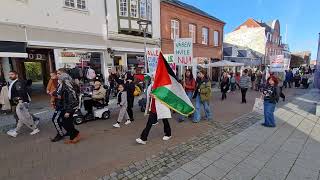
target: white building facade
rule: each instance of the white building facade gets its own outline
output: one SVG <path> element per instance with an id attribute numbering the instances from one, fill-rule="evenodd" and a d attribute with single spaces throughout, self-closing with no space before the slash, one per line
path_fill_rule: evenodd
<path id="1" fill-rule="evenodd" d="M 107 42 L 108 50 L 107 61 L 109 67 L 114 67 L 117 71 L 133 70 L 139 67 L 143 70 L 144 64 L 144 42 L 143 31 L 137 22 L 142 19 L 152 21 L 146 32 L 147 36 L 146 40 L 147 48 L 160 48 L 161 43 L 160 40 L 160 0 L 107 0 Z"/>
<path id="2" fill-rule="evenodd" d="M 7 80 L 6 75 L 10 69 L 18 71 L 19 75 L 25 78 L 26 70 L 24 66 L 24 62 L 41 62 L 42 70 L 45 85 L 45 80 L 49 72 L 61 67 L 75 67 L 75 60 L 82 61 L 82 65 L 86 66 L 91 65 L 99 73 L 106 76 L 107 72 L 105 71 L 106 67 L 105 59 L 107 47 L 106 36 L 107 32 L 106 15 L 106 2 L 102 0 L 101 1 L 93 0 L 2 0 L 0 8 L 0 68 L 2 76 Z M 73 62 L 67 62 L 71 59 Z"/>

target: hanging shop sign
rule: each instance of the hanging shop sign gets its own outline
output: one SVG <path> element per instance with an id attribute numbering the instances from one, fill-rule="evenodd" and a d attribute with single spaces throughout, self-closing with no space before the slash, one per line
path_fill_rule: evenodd
<path id="1" fill-rule="evenodd" d="M 192 38 L 178 38 L 180 39 L 175 39 L 174 44 L 174 58 L 177 65 L 190 66 L 197 64 L 195 63 L 193 57 L 193 43 Z"/>
<path id="2" fill-rule="evenodd" d="M 45 54 L 30 54 L 29 52 L 28 57 L 28 59 L 31 60 L 46 60 L 47 59 Z"/>
<path id="3" fill-rule="evenodd" d="M 91 57 L 91 53 L 78 51 L 61 51 L 60 54 L 60 63 L 69 64 L 77 64 L 79 63 L 86 62 L 90 61 Z"/>

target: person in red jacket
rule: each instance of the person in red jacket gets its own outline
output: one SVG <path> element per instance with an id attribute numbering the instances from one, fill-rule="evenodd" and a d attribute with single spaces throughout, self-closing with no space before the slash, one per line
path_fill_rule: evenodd
<path id="1" fill-rule="evenodd" d="M 192 71 L 189 69 L 187 69 L 185 73 L 185 78 L 183 82 L 183 86 L 187 95 L 189 98 L 191 100 L 193 96 L 195 89 L 196 84 Z M 183 122 L 185 119 L 184 115 L 179 118 L 179 122 Z"/>

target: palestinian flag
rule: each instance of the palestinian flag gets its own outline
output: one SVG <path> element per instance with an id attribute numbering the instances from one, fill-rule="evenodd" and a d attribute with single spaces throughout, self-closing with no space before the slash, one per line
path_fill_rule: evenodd
<path id="1" fill-rule="evenodd" d="M 155 97 L 156 99 L 160 101 L 164 104 L 169 108 L 185 116 L 187 116 L 193 113 L 194 111 L 194 107 L 186 94 L 184 89 L 180 83 L 178 81 L 176 76 L 171 68 L 165 59 L 162 53 L 163 52 L 160 52 L 156 71 L 154 83 L 152 89 L 152 93 Z"/>

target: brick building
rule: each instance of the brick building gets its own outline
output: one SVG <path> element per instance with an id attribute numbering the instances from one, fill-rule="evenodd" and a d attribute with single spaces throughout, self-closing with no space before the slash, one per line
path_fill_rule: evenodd
<path id="1" fill-rule="evenodd" d="M 195 7 L 179 1 L 177 0 L 161 0 L 161 8 L 160 12 L 161 16 L 161 47 L 164 54 L 174 54 L 174 47 L 173 43 L 175 38 L 193 38 L 193 55 L 198 61 L 198 63 L 210 62 L 214 60 L 222 59 L 223 55 L 223 47 L 222 49 L 223 41 L 224 27 L 225 23 L 222 21 Z"/>
<path id="2" fill-rule="evenodd" d="M 275 20 L 268 22 L 264 22 L 255 20 L 250 18 L 238 27 L 232 32 L 226 35 L 225 40 L 226 43 L 232 44 L 249 48 L 260 53 L 264 55 L 265 59 L 264 64 L 269 64 L 272 57 L 278 55 L 282 55 L 284 50 L 284 45 L 283 47 L 280 28 L 280 24 L 279 20 Z"/>

